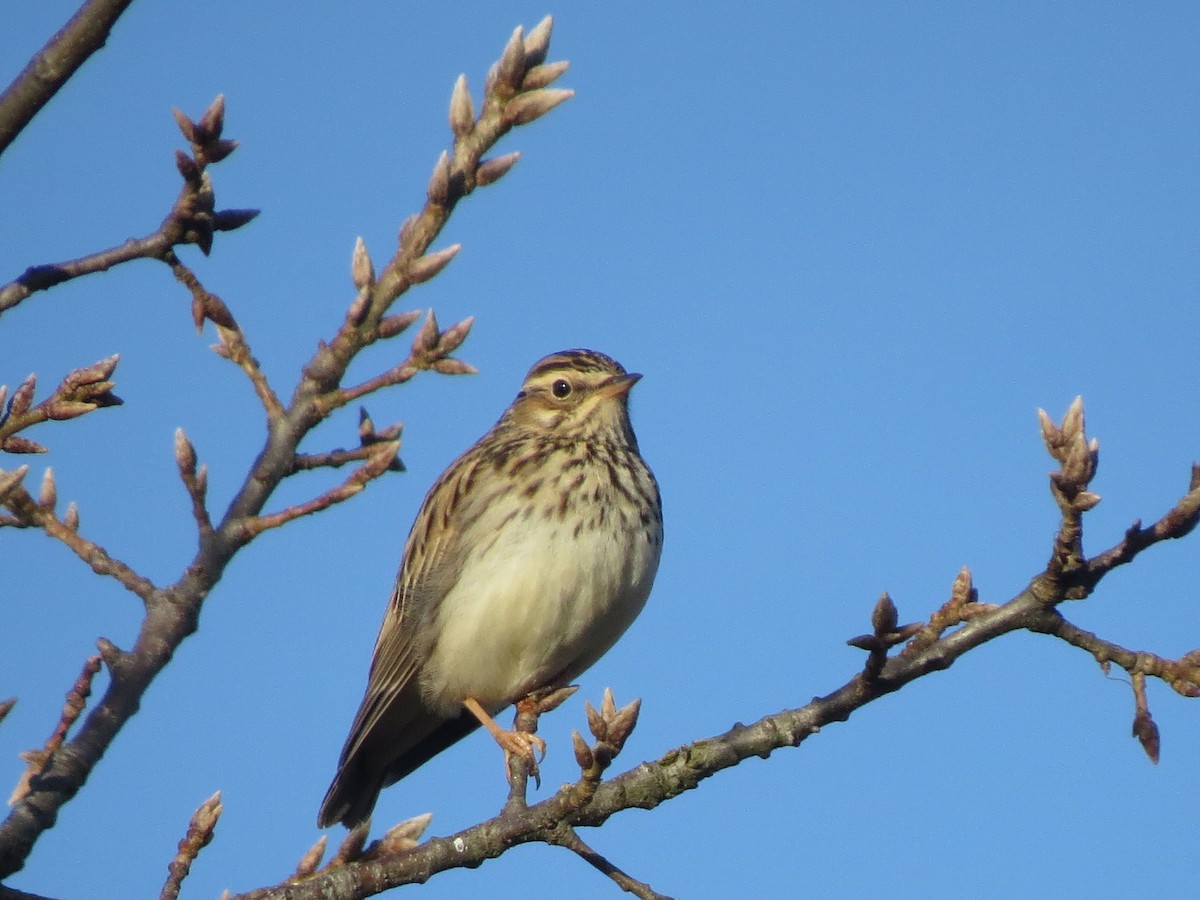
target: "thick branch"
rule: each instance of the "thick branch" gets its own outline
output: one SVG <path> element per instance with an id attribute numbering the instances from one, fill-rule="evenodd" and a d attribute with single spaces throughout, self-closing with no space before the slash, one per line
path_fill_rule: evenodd
<path id="1" fill-rule="evenodd" d="M 88 0 L 59 32 L 55 34 L 31 60 L 0 97 L 0 156 L 14 139 L 89 57 L 103 47 L 115 22 L 133 0 Z"/>

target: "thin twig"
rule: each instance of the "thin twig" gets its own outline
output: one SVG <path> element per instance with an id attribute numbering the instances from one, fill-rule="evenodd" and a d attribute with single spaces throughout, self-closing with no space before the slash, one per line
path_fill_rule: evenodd
<path id="1" fill-rule="evenodd" d="M 207 466 L 197 466 L 197 457 L 194 447 L 182 428 L 178 428 L 175 437 L 175 458 L 181 479 L 192 503 L 192 513 L 202 540 L 207 540 L 213 533 L 213 526 L 206 506 L 207 486 Z"/>
<path id="2" fill-rule="evenodd" d="M 11 452 L 45 452 L 45 448 L 17 435 L 21 431 L 48 420 L 66 420 L 85 415 L 97 409 L 120 405 L 123 401 L 111 392 L 115 384 L 110 380 L 119 361 L 119 355 L 114 355 L 90 365 L 79 368 L 69 373 L 47 398 L 36 405 L 32 403 L 37 380 L 35 375 L 30 375 L 14 392 L 6 407 L 0 410 L 0 450 Z M 7 387 L 0 387 L 0 405 L 7 394 Z"/>
<path id="3" fill-rule="evenodd" d="M 22 486 L 9 491 L 3 502 L 21 526 L 40 528 L 49 536 L 63 543 L 70 549 L 96 573 L 114 578 L 119 583 L 144 601 L 148 601 L 157 589 L 154 584 L 136 572 L 125 563 L 113 557 L 102 547 L 85 538 L 67 523 L 57 517 L 54 512 L 39 505 Z"/>
<path id="4" fill-rule="evenodd" d="M 357 462 L 369 458 L 372 454 L 372 449 L 369 445 L 349 450 L 341 449 L 314 454 L 302 453 L 296 453 L 293 462 L 293 471 L 298 472 L 320 468 L 339 468 L 352 462 Z"/>
<path id="5" fill-rule="evenodd" d="M 366 484 L 388 471 L 399 449 L 400 441 L 385 441 L 371 446 L 367 461 L 353 472 L 342 484 L 330 489 L 318 496 L 303 503 L 290 506 L 276 513 L 244 518 L 240 523 L 244 540 L 303 516 L 312 514 L 344 501 L 362 491 Z"/>
<path id="6" fill-rule="evenodd" d="M 192 814 L 187 832 L 179 842 L 176 855 L 168 866 L 168 877 L 160 893 L 160 900 L 177 900 L 182 882 L 189 872 L 200 851 L 211 841 L 217 823 L 222 811 L 221 796 L 218 790 Z"/>
<path id="7" fill-rule="evenodd" d="M 551 842 L 575 853 L 599 871 L 614 881 L 622 890 L 644 900 L 673 900 L 669 896 L 658 893 L 645 883 L 633 878 L 583 841 L 575 830 L 568 826 L 561 829 Z"/>
<path id="8" fill-rule="evenodd" d="M 234 230 L 251 221 L 257 214 L 257 210 L 215 210 L 213 188 L 206 167 L 228 156 L 236 147 L 236 142 L 223 139 L 220 135 L 224 100 L 218 96 L 198 125 L 178 114 L 177 121 L 193 143 L 193 157 L 177 151 L 176 165 L 185 180 L 170 211 L 155 231 L 140 239 L 131 239 L 109 249 L 64 262 L 29 267 L 19 278 L 0 288 L 0 314 L 14 307 L 36 292 L 45 290 L 72 279 L 104 271 L 117 265 L 137 259 L 168 259 L 174 246 L 181 244 L 196 244 L 206 253 L 210 251 L 214 232 Z"/>
<path id="9" fill-rule="evenodd" d="M 193 298 L 194 318 L 198 320 L 198 326 L 206 319 L 214 322 L 221 340 L 220 344 L 213 346 L 218 354 L 238 365 L 248 377 L 267 415 L 269 423 L 283 417 L 283 407 L 251 349 L 243 332 L 222 300 L 205 288 L 193 271 L 180 260 L 173 249 L 167 248 L 160 257 L 171 269 L 176 279 L 188 289 Z"/>
<path id="10" fill-rule="evenodd" d="M 405 361 L 378 375 L 360 384 L 332 392 L 321 399 L 320 408 L 323 412 L 330 412 L 364 396 L 384 388 L 401 384 L 410 380 L 421 370 L 413 363 L 411 355 Z"/>
<path id="11" fill-rule="evenodd" d="M 1200 697 L 1200 660 L 1194 652 L 1175 661 L 1146 651 L 1134 651 L 1080 628 L 1064 618 L 1059 611 L 1050 609 L 1027 626 L 1032 631 L 1051 635 L 1088 652 L 1103 666 L 1115 664 L 1133 676 L 1151 676 L 1161 680 L 1182 696 L 1192 698 Z"/>
<path id="12" fill-rule="evenodd" d="M 86 706 L 86 702 L 91 693 L 92 681 L 101 668 L 101 656 L 92 656 L 86 660 L 78 677 L 68 692 L 59 720 L 53 732 L 42 748 L 23 752 L 20 757 L 28 764 L 9 798 L 9 805 L 13 805 L 28 794 L 32 780 L 43 773 L 53 756 L 61 747 L 68 733 Z"/>
<path id="13" fill-rule="evenodd" d="M 1132 677 L 1132 686 L 1135 699 L 1135 714 L 1132 727 L 1132 733 L 1138 740 L 1152 763 L 1157 764 L 1160 758 L 1160 732 L 1150 713 L 1146 696 L 1145 677 L 1141 672 L 1133 672 Z"/>
<path id="14" fill-rule="evenodd" d="M 1161 541 L 1180 538 L 1190 533 L 1200 521 L 1200 464 L 1193 464 L 1190 477 L 1188 492 L 1163 516 L 1149 527 L 1142 529 L 1140 521 L 1135 521 L 1118 544 L 1088 561 L 1087 569 L 1089 577 L 1097 581 L 1114 568 L 1131 562 L 1140 552 Z"/>

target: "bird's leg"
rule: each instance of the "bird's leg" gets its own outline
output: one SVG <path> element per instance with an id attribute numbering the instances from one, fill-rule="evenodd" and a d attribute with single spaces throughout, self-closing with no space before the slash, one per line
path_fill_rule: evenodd
<path id="1" fill-rule="evenodd" d="M 465 709 L 472 714 L 491 735 L 504 752 L 506 776 L 510 778 L 508 763 L 511 756 L 515 755 L 523 761 L 540 788 L 540 773 L 538 767 L 538 757 L 534 749 L 544 758 L 547 744 L 538 736 L 528 732 L 505 729 L 498 725 L 474 698 L 468 697 L 462 702 Z"/>

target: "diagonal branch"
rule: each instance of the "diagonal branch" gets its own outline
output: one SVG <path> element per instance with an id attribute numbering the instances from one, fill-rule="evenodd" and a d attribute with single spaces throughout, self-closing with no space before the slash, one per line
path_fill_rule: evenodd
<path id="1" fill-rule="evenodd" d="M 512 166 L 514 156 L 487 162 L 482 156 L 509 129 L 532 121 L 571 95 L 545 87 L 566 65 L 543 65 L 550 32 L 548 18 L 525 39 L 520 28 L 513 34 L 485 90 L 484 107 L 478 118 L 463 115 L 465 91 L 456 88 L 452 99 L 453 153 L 443 154 L 428 187 L 425 207 L 404 226 L 396 253 L 376 281 L 365 248 L 355 254 L 351 274 L 358 292 L 333 340 L 321 345 L 306 365 L 291 400 L 276 409 L 264 381 L 254 383 L 268 411 L 269 427 L 265 441 L 247 476 L 218 523 L 212 524 L 203 505 L 203 478 L 186 446 L 176 448 L 180 473 L 191 496 L 199 533 L 197 553 L 174 584 L 158 589 L 143 579 L 135 583 L 146 602 L 146 613 L 133 648 L 125 652 L 102 638 L 100 652 L 112 676 L 107 689 L 77 730 L 0 825 L 0 880 L 20 869 L 39 836 L 53 824 L 61 807 L 77 792 L 126 722 L 138 709 L 142 695 L 197 626 L 202 605 L 237 552 L 264 529 L 341 500 L 378 473 L 393 467 L 398 440 L 376 440 L 366 462 L 342 485 L 305 504 L 265 517 L 261 512 L 282 481 L 304 467 L 297 462 L 300 442 L 333 410 L 368 392 L 404 380 L 390 373 L 347 392 L 340 386 L 351 362 L 363 347 L 398 334 L 414 320 L 406 315 L 387 315 L 393 301 L 411 286 L 433 278 L 450 260 L 454 250 L 425 255 L 458 202 L 478 186 L 493 182 Z M 177 116 L 194 154 L 176 158 L 186 186 L 164 228 L 172 228 L 165 250 L 160 239 L 153 254 L 165 259 L 176 235 L 207 250 L 214 231 L 243 225 L 249 214 L 212 212 L 211 182 L 203 168 L 229 154 L 236 144 L 220 137 L 223 103 L 220 97 L 197 123 Z M 450 355 L 468 335 L 470 319 L 442 332 L 431 314 L 414 341 L 410 360 L 400 367 L 458 374 L 472 369 Z M 0 489 L 10 510 L 14 503 L 39 526 L 82 551 L 83 541 L 45 510 L 24 508 L 31 500 L 16 480 L 0 478 Z M 194 315 L 215 322 L 226 347 L 236 322 L 214 295 L 193 291 Z M 92 554 L 92 567 L 115 569 L 115 561 Z M 5 289 L 0 289 L 0 311 L 20 301 L 21 295 L 6 304 Z M 127 572 L 127 586 L 135 584 L 133 572 Z"/>
<path id="2" fill-rule="evenodd" d="M 651 886 L 632 877 L 582 840 L 574 829 L 565 825 L 552 842 L 575 853 L 615 883 L 624 891 L 644 900 L 672 900 L 672 898 L 655 892 Z"/>
<path id="3" fill-rule="evenodd" d="M 112 556 L 104 548 L 78 534 L 78 515 L 72 506 L 63 520 L 55 514 L 53 502 L 37 502 L 21 484 L 14 484 L 2 494 L 0 502 L 12 512 L 13 519 L 5 523 L 21 527 L 34 527 L 42 529 L 47 535 L 63 543 L 97 574 L 111 577 L 147 603 L 157 590 L 153 583 L 139 574 L 126 564 Z"/>
<path id="4" fill-rule="evenodd" d="M 885 594 L 872 613 L 873 632 L 851 642 L 870 652 L 868 665 L 832 693 L 706 739 L 695 741 L 602 783 L 601 774 L 636 718 L 636 704 L 618 711 L 608 695 L 600 711 L 588 708 L 589 725 L 598 742 L 590 748 L 577 733 L 573 744 L 583 777 L 535 806 L 509 802 L 497 817 L 445 838 L 435 838 L 409 852 L 383 857 L 362 857 L 334 871 L 319 871 L 304 881 L 251 892 L 235 900 L 307 900 L 335 896 L 343 900 L 358 900 L 399 885 L 420 882 L 447 868 L 474 867 L 520 843 L 542 842 L 566 846 L 590 861 L 628 890 L 651 892 L 650 888 L 627 877 L 584 844 L 572 840 L 576 827 L 597 827 L 619 812 L 632 808 L 651 809 L 698 786 L 703 780 L 753 757 L 765 758 L 778 749 L 797 746 L 834 723 L 847 721 L 855 711 L 929 674 L 949 668 L 959 657 L 998 637 L 1021 630 L 1051 634 L 1128 669 L 1134 677 L 1136 707 L 1134 731 L 1153 759 L 1158 753 L 1158 734 L 1146 704 L 1145 676 L 1160 677 L 1184 696 L 1200 696 L 1200 650 L 1175 661 L 1131 651 L 1076 628 L 1063 618 L 1056 607 L 1079 594 L 1081 572 L 1096 572 L 1097 582 L 1110 568 L 1080 557 L 1083 513 L 1100 499 L 1086 489 L 1095 469 L 1096 445 L 1083 436 L 1082 404 L 1076 403 L 1059 429 L 1043 417 L 1048 449 L 1064 466 L 1051 479 L 1051 491 L 1064 516 L 1049 564 L 1017 595 L 1003 605 L 980 603 L 968 570 L 958 573 L 949 600 L 922 625 L 900 626 L 894 604 Z M 1183 536 L 1193 527 L 1195 475 L 1188 491 L 1154 530 L 1157 540 Z M 902 641 L 901 634 L 913 638 L 902 653 L 888 658 L 887 651 Z M 1113 550 L 1095 559 L 1108 559 Z"/>
<path id="5" fill-rule="evenodd" d="M 135 259 L 159 259 L 167 261 L 174 245 L 195 244 L 206 254 L 211 250 L 214 232 L 235 230 L 257 217 L 258 210 L 216 210 L 213 187 L 207 167 L 231 155 L 238 142 L 222 138 L 224 100 L 219 96 L 197 124 L 177 112 L 177 122 L 191 144 L 192 156 L 177 150 L 175 162 L 184 183 L 170 211 L 156 230 L 143 238 L 127 240 L 120 245 L 73 260 L 31 267 L 15 280 L 0 287 L 0 314 L 16 306 L 36 292 L 46 290 L 71 279 L 100 272 Z"/>
<path id="6" fill-rule="evenodd" d="M 87 0 L 66 25 L 42 47 L 0 97 L 0 156 L 16 137 L 90 56 L 104 46 L 114 24 L 133 0 Z"/>
<path id="7" fill-rule="evenodd" d="M 1180 538 L 1190 533 L 1200 521 L 1200 464 L 1193 464 L 1188 492 L 1177 504 L 1155 523 L 1142 529 L 1140 520 L 1134 522 L 1117 545 L 1088 561 L 1088 578 L 1094 583 L 1116 567 L 1129 563 L 1143 550 L 1161 541 Z"/>

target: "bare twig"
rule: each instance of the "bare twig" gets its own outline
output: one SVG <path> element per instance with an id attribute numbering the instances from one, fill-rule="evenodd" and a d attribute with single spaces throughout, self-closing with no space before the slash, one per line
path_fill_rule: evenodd
<path id="1" fill-rule="evenodd" d="M 319 408 L 325 415 L 368 394 L 409 381 L 421 370 L 431 370 L 446 374 L 473 374 L 476 370 L 468 364 L 448 356 L 467 337 L 474 320 L 471 316 L 444 332 L 438 330 L 436 317 L 431 309 L 421 330 L 414 342 L 411 354 L 402 362 L 366 381 L 354 386 L 330 391 L 318 399 Z"/>
<path id="2" fill-rule="evenodd" d="M 655 891 L 649 885 L 633 878 L 583 841 L 575 830 L 569 826 L 561 829 L 550 842 L 570 850 L 575 853 L 599 871 L 614 881 L 622 890 L 644 900 L 673 900 Z"/>
<path id="3" fill-rule="evenodd" d="M 343 483 L 306 502 L 288 507 L 276 513 L 245 518 L 240 524 L 246 540 L 268 529 L 278 527 L 297 518 L 317 512 L 344 501 L 362 491 L 369 482 L 389 471 L 393 464 L 400 446 L 399 440 L 381 442 L 371 446 L 365 463 L 354 471 Z"/>
<path id="4" fill-rule="evenodd" d="M 175 437 L 175 457 L 180 477 L 191 500 L 193 515 L 202 539 L 207 539 L 213 534 L 213 526 L 206 506 L 207 486 L 207 469 L 204 465 L 197 468 L 197 459 L 194 447 L 182 428 L 178 428 Z"/>
<path id="5" fill-rule="evenodd" d="M 168 877 L 160 894 L 160 900 L 177 900 L 182 882 L 189 872 L 201 849 L 211 841 L 215 827 L 222 811 L 221 796 L 218 790 L 195 811 L 190 820 L 188 830 L 179 843 L 177 853 L 168 867 Z"/>
<path id="6" fill-rule="evenodd" d="M 360 415 L 360 439 L 362 443 L 360 447 L 350 450 L 341 449 L 314 454 L 296 453 L 293 460 L 293 472 L 297 472 L 319 468 L 338 468 L 351 462 L 361 461 L 373 457 L 375 445 L 385 441 L 398 441 L 404 427 L 399 423 L 393 424 L 378 432 L 375 431 L 370 419 L 364 409 Z M 398 456 L 393 456 L 390 471 L 405 471 L 404 465 Z"/>
<path id="7" fill-rule="evenodd" d="M 5 523 L 22 527 L 37 527 L 69 548 L 96 573 L 114 578 L 128 590 L 147 602 L 156 589 L 152 583 L 123 562 L 113 557 L 102 547 L 88 540 L 77 532 L 78 524 L 77 512 L 68 511 L 66 520 L 59 519 L 52 509 L 45 508 L 33 499 L 23 487 L 18 484 L 9 487 L 0 502 L 12 512 L 14 516 Z"/>
<path id="8" fill-rule="evenodd" d="M 889 650 L 914 636 L 923 626 L 916 624 L 898 626 L 898 612 L 889 594 L 884 592 L 873 609 L 871 619 L 873 630 L 871 634 L 858 636 L 848 640 L 846 644 L 869 651 L 869 655 L 863 671 L 863 677 L 869 680 L 877 678 L 881 673 L 886 662 Z M 934 632 L 935 639 L 944 628 Z M 931 622 L 930 629 L 935 628 Z"/>
<path id="9" fill-rule="evenodd" d="M 166 249 L 161 258 L 171 269 L 177 280 L 187 288 L 193 297 L 192 314 L 198 331 L 202 329 L 205 320 L 213 321 L 222 342 L 213 346 L 215 352 L 239 366 L 249 379 L 271 423 L 283 415 L 283 406 L 268 381 L 258 361 L 254 356 L 244 334 L 226 305 L 218 296 L 206 290 L 192 270 L 180 261 L 173 249 Z"/>
<path id="10" fill-rule="evenodd" d="M 241 209 L 215 210 L 212 182 L 206 170 L 207 166 L 228 156 L 236 147 L 236 142 L 222 138 L 223 99 L 218 97 L 197 124 L 178 113 L 176 117 L 181 129 L 192 144 L 193 156 L 177 152 L 175 162 L 185 181 L 171 210 L 156 230 L 143 238 L 129 240 L 120 245 L 70 261 L 31 267 L 15 280 L 0 288 L 0 316 L 36 292 L 46 290 L 71 279 L 103 271 L 134 259 L 158 259 L 170 262 L 173 247 L 180 244 L 196 244 L 206 255 L 210 250 L 215 232 L 234 230 L 252 220 L 259 211 Z"/>
<path id="11" fill-rule="evenodd" d="M 50 760 L 61 747 L 70 729 L 84 709 L 91 692 L 92 681 L 101 668 L 101 656 L 93 656 L 86 660 L 80 674 L 68 692 L 60 718 L 52 734 L 42 748 L 23 752 L 20 756 L 28 765 L 8 801 L 11 806 L 28 794 L 32 780 L 42 774 Z"/>
<path id="12" fill-rule="evenodd" d="M 1200 464 L 1193 464 L 1187 493 L 1176 505 L 1157 521 L 1147 528 L 1142 528 L 1140 520 L 1134 522 L 1117 545 L 1089 560 L 1087 569 L 1088 579 L 1093 585 L 1112 569 L 1130 562 L 1143 550 L 1161 541 L 1180 538 L 1189 534 L 1200 520 Z"/>
<path id="13" fill-rule="evenodd" d="M 9 713 L 13 709 L 16 704 L 17 700 L 15 697 L 0 701 L 0 723 L 2 723 Z"/>
<path id="14" fill-rule="evenodd" d="M 1160 755 L 1160 735 L 1159 730 L 1150 713 L 1146 696 L 1145 681 L 1145 674 L 1135 671 L 1132 675 L 1132 684 L 1135 701 L 1135 713 L 1132 729 L 1132 733 L 1138 740 L 1152 763 L 1158 764 Z"/>
<path id="15" fill-rule="evenodd" d="M 1190 698 L 1200 698 L 1200 651 L 1193 651 L 1177 660 L 1168 659 L 1149 652 L 1130 650 L 1114 642 L 1106 640 L 1069 622 L 1057 610 L 1048 610 L 1047 615 L 1029 624 L 1030 630 L 1051 635 L 1088 652 L 1104 667 L 1114 663 L 1132 676 L 1151 676 L 1161 680 L 1182 696 Z"/>

